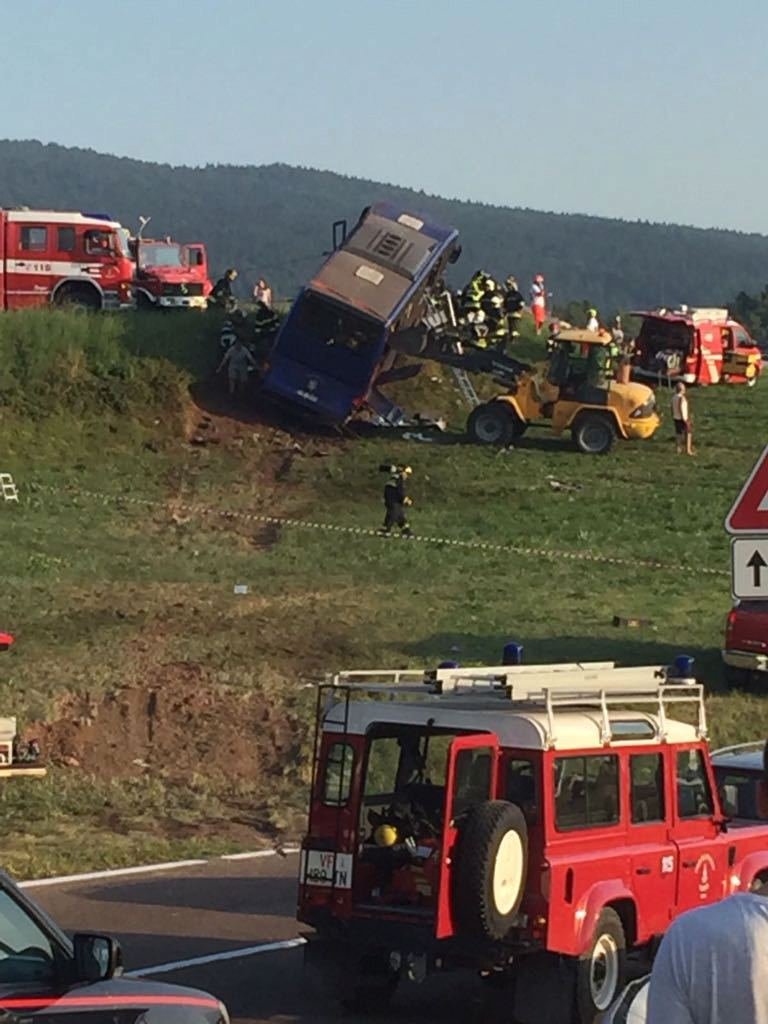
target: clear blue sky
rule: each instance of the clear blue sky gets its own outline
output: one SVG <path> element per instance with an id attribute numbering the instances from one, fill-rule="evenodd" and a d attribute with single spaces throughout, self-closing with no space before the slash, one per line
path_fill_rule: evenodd
<path id="1" fill-rule="evenodd" d="M 324 168 L 446 195 L 508 205 L 768 231 L 766 96 L 768 92 L 768 4 L 761 0 L 461 0 L 2 0 L 4 104 L 0 134 L 10 138 L 33 138 L 173 164 L 282 162 Z"/>

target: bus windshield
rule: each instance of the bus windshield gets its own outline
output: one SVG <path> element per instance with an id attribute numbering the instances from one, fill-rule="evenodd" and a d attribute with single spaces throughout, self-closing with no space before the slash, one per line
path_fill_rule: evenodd
<path id="1" fill-rule="evenodd" d="M 279 343 L 279 352 L 309 368 L 348 383 L 359 384 L 368 382 L 379 359 L 383 342 L 384 326 L 307 291 L 296 307 Z"/>

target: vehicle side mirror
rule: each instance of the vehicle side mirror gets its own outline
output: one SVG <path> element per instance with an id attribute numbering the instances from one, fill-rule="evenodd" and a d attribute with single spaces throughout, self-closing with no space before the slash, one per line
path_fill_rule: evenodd
<path id="1" fill-rule="evenodd" d="M 79 933 L 74 936 L 73 941 L 77 980 L 87 982 L 94 982 L 111 979 L 122 967 L 122 952 L 119 942 L 114 937 L 97 934 Z"/>

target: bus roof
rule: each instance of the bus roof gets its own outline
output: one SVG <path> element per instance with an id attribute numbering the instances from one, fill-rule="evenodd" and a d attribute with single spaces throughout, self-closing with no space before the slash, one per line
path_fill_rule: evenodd
<path id="1" fill-rule="evenodd" d="M 366 209 L 353 230 L 338 249 L 332 253 L 307 286 L 308 290 L 354 308 L 383 323 L 393 320 L 427 278 L 438 257 L 456 241 L 459 232 L 428 220 L 422 215 L 387 202 L 380 202 Z"/>

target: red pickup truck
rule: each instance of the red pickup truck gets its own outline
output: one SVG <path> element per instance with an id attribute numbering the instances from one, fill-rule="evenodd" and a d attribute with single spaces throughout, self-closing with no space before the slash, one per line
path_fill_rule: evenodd
<path id="1" fill-rule="evenodd" d="M 768 681 L 768 600 L 747 600 L 738 602 L 731 610 L 726 620 L 725 645 L 722 654 L 726 679 L 729 685 L 735 687 L 748 686 L 759 681 Z"/>

